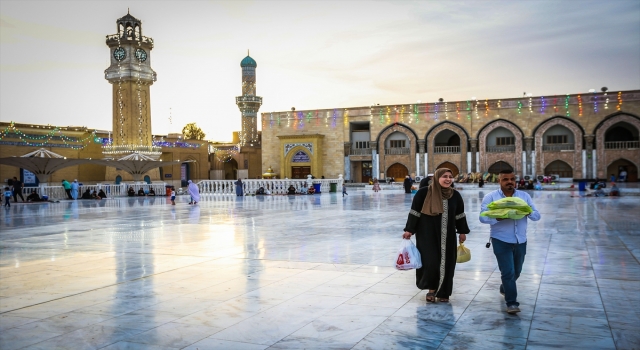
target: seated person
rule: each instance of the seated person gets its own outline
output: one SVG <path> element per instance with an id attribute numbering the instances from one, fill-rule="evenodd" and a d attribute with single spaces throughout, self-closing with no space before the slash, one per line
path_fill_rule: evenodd
<path id="1" fill-rule="evenodd" d="M 265 190 L 264 187 L 260 187 L 256 192 L 256 195 L 263 195 L 265 194 Z"/>
<path id="2" fill-rule="evenodd" d="M 145 196 L 145 193 L 143 189 L 141 187 L 138 191 L 138 196 Z"/>
<path id="3" fill-rule="evenodd" d="M 81 199 L 92 199 L 91 193 L 90 189 L 87 188 L 83 193 L 81 197 Z"/>
<path id="4" fill-rule="evenodd" d="M 609 192 L 609 196 L 620 196 L 619 188 L 618 188 L 616 184 L 612 182 L 611 184 L 611 188 Z"/>
<path id="5" fill-rule="evenodd" d="M 150 188 L 149 191 L 148 196 L 156 196 L 155 192 L 153 188 Z"/>
<path id="6" fill-rule="evenodd" d="M 107 196 L 105 192 L 101 189 L 100 189 L 98 193 L 98 196 L 102 199 L 108 198 L 107 197 Z"/>
<path id="7" fill-rule="evenodd" d="M 27 197 L 27 202 L 38 202 L 42 201 L 42 200 L 38 194 L 37 194 L 35 189 L 34 189 L 30 192 L 32 193 L 28 196 Z"/>
<path id="8" fill-rule="evenodd" d="M 529 180 L 529 181 L 526 186 L 526 189 L 529 190 L 533 190 L 534 188 L 533 180 Z"/>
<path id="9" fill-rule="evenodd" d="M 593 194 L 595 197 L 599 197 L 604 196 L 606 195 L 604 191 L 603 191 L 601 186 L 599 184 L 595 186 L 595 190 Z"/>
<path id="10" fill-rule="evenodd" d="M 102 198 L 98 195 L 97 191 L 94 190 L 91 194 L 91 198 L 94 199 L 98 199 L 98 200 Z"/>
<path id="11" fill-rule="evenodd" d="M 292 185 L 291 184 L 287 190 L 287 194 L 290 195 L 294 195 L 296 194 L 296 190 L 294 186 Z"/>
<path id="12" fill-rule="evenodd" d="M 131 187 L 130 186 L 127 192 L 127 194 L 130 198 L 131 197 L 135 196 L 135 190 Z"/>
<path id="13" fill-rule="evenodd" d="M 307 193 L 311 195 L 315 193 L 315 188 L 312 186 L 311 185 L 308 189 L 308 192 Z"/>

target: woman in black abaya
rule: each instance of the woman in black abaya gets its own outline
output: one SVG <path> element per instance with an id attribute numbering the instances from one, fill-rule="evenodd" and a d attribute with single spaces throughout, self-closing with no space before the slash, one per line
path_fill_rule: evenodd
<path id="1" fill-rule="evenodd" d="M 404 231 L 403 238 L 410 239 L 412 234 L 416 234 L 416 244 L 421 256 L 422 268 L 416 270 L 416 286 L 421 289 L 428 289 L 427 302 L 435 302 L 436 298 L 442 302 L 448 302 L 452 292 L 457 253 L 456 230 L 459 235 L 459 241 L 463 243 L 466 239 L 466 234 L 470 232 L 467 223 L 464 211 L 464 203 L 460 194 L 451 187 L 454 179 L 451 169 L 441 168 L 435 171 L 433 179 L 430 185 L 419 189 L 414 198 Z"/>

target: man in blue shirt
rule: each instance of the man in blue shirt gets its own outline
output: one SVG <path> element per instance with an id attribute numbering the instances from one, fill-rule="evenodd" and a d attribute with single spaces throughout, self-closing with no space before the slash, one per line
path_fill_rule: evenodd
<path id="1" fill-rule="evenodd" d="M 507 313 L 512 314 L 520 312 L 519 305 L 517 301 L 517 292 L 516 281 L 520 275 L 526 253 L 526 238 L 527 220 L 538 221 L 541 217 L 528 193 L 516 190 L 516 178 L 513 170 L 502 170 L 499 175 L 500 189 L 490 192 L 484 197 L 481 207 L 481 213 L 488 210 L 488 205 L 492 202 L 507 197 L 517 197 L 523 199 L 531 208 L 533 212 L 520 220 L 506 219 L 497 219 L 480 216 L 480 223 L 490 224 L 490 235 L 493 246 L 493 250 L 496 257 L 501 274 L 502 284 L 499 291 L 504 295 L 507 306 Z"/>

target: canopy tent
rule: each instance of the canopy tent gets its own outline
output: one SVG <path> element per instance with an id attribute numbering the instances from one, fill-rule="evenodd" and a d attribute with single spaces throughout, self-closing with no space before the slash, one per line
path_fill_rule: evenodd
<path id="1" fill-rule="evenodd" d="M 36 175 L 40 184 L 47 183 L 51 175 L 56 171 L 71 166 L 92 162 L 90 159 L 69 159 L 46 149 L 42 148 L 41 149 L 31 152 L 19 157 L 14 156 L 10 157 L 0 158 L 0 164 L 18 167 L 28 170 Z"/>

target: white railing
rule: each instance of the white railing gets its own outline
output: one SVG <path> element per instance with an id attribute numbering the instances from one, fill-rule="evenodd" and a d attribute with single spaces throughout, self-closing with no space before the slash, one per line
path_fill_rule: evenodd
<path id="1" fill-rule="evenodd" d="M 612 141 L 608 142 L 605 142 L 605 149 L 635 149 L 640 148 L 640 141 Z"/>
<path id="2" fill-rule="evenodd" d="M 372 155 L 372 151 L 371 148 L 351 148 L 350 151 L 350 155 Z"/>
<path id="3" fill-rule="evenodd" d="M 278 195 L 287 194 L 289 186 L 293 185 L 297 193 L 302 192 L 307 189 L 313 184 L 320 184 L 320 192 L 330 192 L 331 183 L 336 183 L 336 192 L 341 192 L 343 180 L 342 175 L 337 179 L 271 179 L 248 179 L 242 180 L 243 184 L 243 194 L 255 194 L 258 189 L 262 187 L 274 195 Z M 197 183 L 201 194 L 220 194 L 224 195 L 231 194 L 235 194 L 236 187 L 235 182 L 238 180 L 204 180 Z"/>
<path id="4" fill-rule="evenodd" d="M 568 143 L 564 144 L 549 144 L 543 145 L 543 151 L 563 151 L 574 150 L 574 144 L 572 143 Z"/>
<path id="5" fill-rule="evenodd" d="M 460 146 L 435 146 L 434 149 L 434 153 L 440 153 L 438 154 L 447 153 L 460 153 Z"/>
<path id="6" fill-rule="evenodd" d="M 114 184 L 107 184 L 85 185 L 80 186 L 78 197 L 79 199 L 88 188 L 92 193 L 94 190 L 98 193 L 101 188 L 108 197 L 126 197 L 128 188 L 132 186 L 137 196 L 138 191 L 141 187 L 147 194 L 152 187 L 157 196 L 162 196 L 166 194 L 165 185 L 164 183 L 153 184 L 139 183 L 131 184 L 122 183 L 118 185 Z M 24 187 L 22 191 L 25 198 L 34 190 L 41 196 L 46 195 L 51 199 L 66 199 L 67 197 L 66 192 L 62 186 L 41 186 L 37 187 Z"/>
<path id="7" fill-rule="evenodd" d="M 386 148 L 385 150 L 385 154 L 388 155 L 406 155 L 410 154 L 410 148 Z"/>
<path id="8" fill-rule="evenodd" d="M 507 145 L 503 146 L 487 146 L 486 150 L 487 150 L 488 153 L 497 153 L 510 152 L 514 152 L 515 150 L 515 145 Z"/>

